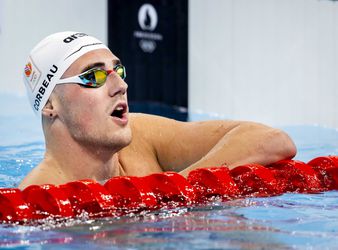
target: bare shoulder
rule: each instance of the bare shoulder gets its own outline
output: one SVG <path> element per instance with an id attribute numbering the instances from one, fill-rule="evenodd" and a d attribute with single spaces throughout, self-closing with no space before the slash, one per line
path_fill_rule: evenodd
<path id="1" fill-rule="evenodd" d="M 147 129 L 143 126 L 145 125 L 156 128 L 158 128 L 159 124 L 161 126 L 171 125 L 169 124 L 177 123 L 177 121 L 173 119 L 166 118 L 161 116 L 147 114 L 141 113 L 130 113 L 130 120 L 132 128 L 143 129 Z"/>
<path id="2" fill-rule="evenodd" d="M 144 139 L 148 143 L 155 143 L 171 135 L 173 131 L 180 127 L 185 123 L 171 119 L 160 116 L 140 113 L 130 113 L 130 124 L 132 131 L 134 139 Z"/>
<path id="3" fill-rule="evenodd" d="M 41 163 L 33 169 L 32 170 L 22 181 L 19 185 L 18 187 L 19 189 L 23 189 L 30 185 L 56 184 L 61 184 L 67 181 L 62 182 L 63 178 L 59 178 L 61 177 L 57 174 L 52 172 L 55 170 L 51 169 L 43 163 Z"/>

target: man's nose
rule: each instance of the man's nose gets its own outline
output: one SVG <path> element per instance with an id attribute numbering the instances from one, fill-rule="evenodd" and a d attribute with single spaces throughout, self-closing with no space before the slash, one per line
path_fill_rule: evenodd
<path id="1" fill-rule="evenodd" d="M 109 95 L 113 97 L 114 96 L 118 94 L 124 95 L 126 93 L 128 86 L 128 84 L 120 77 L 115 73 L 109 75 L 106 83 L 109 89 Z"/>

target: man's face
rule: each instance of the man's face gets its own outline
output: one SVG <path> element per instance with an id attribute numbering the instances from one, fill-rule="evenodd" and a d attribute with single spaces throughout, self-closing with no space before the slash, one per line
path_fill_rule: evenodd
<path id="1" fill-rule="evenodd" d="M 62 123 L 58 125 L 64 126 L 69 132 L 71 136 L 76 141 L 82 144 L 99 148 L 105 147 L 116 151 L 128 145 L 131 140 L 131 132 L 128 120 L 127 89 L 127 85 L 119 75 L 114 72 L 108 76 L 104 85 L 98 88 L 89 88 L 76 84 L 65 84 L 57 85 L 54 90 L 56 102 L 54 102 L 53 107 L 57 112 L 59 120 L 57 121 Z M 66 78 L 77 75 L 92 68 L 100 68 L 106 70 L 112 70 L 115 65 L 119 63 L 119 59 L 109 51 L 104 49 L 99 49 L 87 53 L 82 56 L 73 63 L 64 74 L 62 78 Z"/>

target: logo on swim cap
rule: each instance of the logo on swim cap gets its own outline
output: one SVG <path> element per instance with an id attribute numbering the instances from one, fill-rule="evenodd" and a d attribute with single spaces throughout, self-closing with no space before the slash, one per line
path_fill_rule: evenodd
<path id="1" fill-rule="evenodd" d="M 32 70 L 32 66 L 30 62 L 29 61 L 26 65 L 24 70 L 25 72 L 26 77 L 29 77 L 31 74 Z"/>
<path id="2" fill-rule="evenodd" d="M 83 33 L 76 33 L 68 37 L 67 37 L 62 41 L 65 43 L 69 43 L 76 39 L 84 36 L 88 36 L 87 34 Z"/>
<path id="3" fill-rule="evenodd" d="M 32 91 L 34 90 L 36 86 L 38 81 L 39 81 L 41 74 L 40 70 L 39 70 L 33 62 L 31 58 L 29 58 L 29 60 L 27 64 L 25 66 L 24 70 L 25 78 L 29 85 Z"/>

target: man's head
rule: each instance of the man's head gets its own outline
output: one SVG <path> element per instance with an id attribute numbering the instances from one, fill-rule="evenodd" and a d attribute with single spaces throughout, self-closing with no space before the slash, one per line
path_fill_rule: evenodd
<path id="1" fill-rule="evenodd" d="M 24 72 L 24 80 L 30 102 L 35 113 L 40 114 L 42 109 L 47 101 L 56 84 L 58 83 L 63 74 L 74 61 L 84 54 L 90 51 L 101 48 L 109 50 L 102 42 L 95 38 L 83 33 L 68 31 L 66 32 L 61 32 L 50 35 L 37 44 L 30 53 Z"/>
<path id="2" fill-rule="evenodd" d="M 40 42 L 32 51 L 25 69 L 24 77 L 29 98 L 32 106 L 36 113 L 42 115 L 44 131 L 47 140 L 51 133 L 65 133 L 78 143 L 84 144 L 119 148 L 130 143 L 131 134 L 128 122 L 128 109 L 126 92 L 127 84 L 123 81 L 125 70 L 118 58 L 103 44 L 95 38 L 82 33 L 72 32 L 61 32 L 49 36 Z"/>

